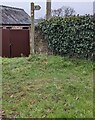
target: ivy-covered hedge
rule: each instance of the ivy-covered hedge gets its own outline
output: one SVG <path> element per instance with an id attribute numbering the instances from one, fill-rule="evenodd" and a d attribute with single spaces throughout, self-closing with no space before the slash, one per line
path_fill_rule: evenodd
<path id="1" fill-rule="evenodd" d="M 45 20 L 40 23 L 39 22 L 39 26 L 41 30 L 47 39 L 48 41 L 49 49 L 51 49 L 52 50 L 54 54 L 58 54 L 63 56 L 67 55 L 69 56 L 73 56 L 83 58 L 88 58 L 92 59 L 93 55 L 93 51 L 95 50 L 94 45 L 95 44 L 94 39 L 94 34 L 95 30 L 94 29 L 94 25 L 93 16 L 88 15 L 86 16 L 76 16 L 61 18 L 63 17 L 58 17 L 52 18 L 48 20 Z"/>

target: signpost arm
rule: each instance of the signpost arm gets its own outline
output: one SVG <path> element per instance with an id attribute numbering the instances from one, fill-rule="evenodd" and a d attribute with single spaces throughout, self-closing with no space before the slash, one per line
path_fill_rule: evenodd
<path id="1" fill-rule="evenodd" d="M 31 6 L 31 24 L 30 37 L 30 54 L 34 54 L 34 35 L 35 31 L 34 33 L 35 28 L 34 23 L 34 3 L 32 1 Z"/>

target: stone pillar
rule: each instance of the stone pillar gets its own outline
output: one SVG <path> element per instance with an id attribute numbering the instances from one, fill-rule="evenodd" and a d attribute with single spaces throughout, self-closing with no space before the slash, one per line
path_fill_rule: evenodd
<path id="1" fill-rule="evenodd" d="M 46 5 L 46 19 L 52 18 L 51 17 L 51 0 L 47 0 Z"/>

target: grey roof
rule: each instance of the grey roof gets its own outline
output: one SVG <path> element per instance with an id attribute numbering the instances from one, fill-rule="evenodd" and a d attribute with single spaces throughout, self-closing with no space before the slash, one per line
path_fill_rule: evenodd
<path id="1" fill-rule="evenodd" d="M 24 9 L 17 8 L 11 7 L 0 5 L 0 24 L 2 24 L 9 25 L 9 24 L 13 25 L 17 24 L 22 25 L 30 25 L 31 21 L 30 17 L 24 10 Z"/>

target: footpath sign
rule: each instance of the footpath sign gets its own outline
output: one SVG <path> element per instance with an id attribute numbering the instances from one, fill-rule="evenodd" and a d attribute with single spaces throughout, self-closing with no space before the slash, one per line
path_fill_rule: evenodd
<path id="1" fill-rule="evenodd" d="M 42 8 L 38 5 L 35 5 L 34 8 L 34 10 L 40 10 Z"/>

